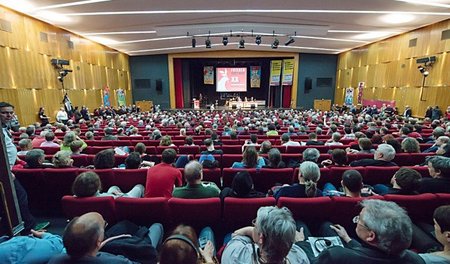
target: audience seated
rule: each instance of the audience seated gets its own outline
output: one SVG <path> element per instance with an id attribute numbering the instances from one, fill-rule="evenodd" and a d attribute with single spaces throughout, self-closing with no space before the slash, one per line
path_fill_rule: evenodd
<path id="1" fill-rule="evenodd" d="M 292 141 L 289 134 L 288 133 L 284 133 L 286 134 L 283 134 L 281 138 L 281 142 L 283 146 L 300 146 L 300 143 L 295 141 Z"/>
<path id="2" fill-rule="evenodd" d="M 31 230 L 31 235 L 23 236 L 16 236 L 9 238 L 5 236 L 0 238 L 0 258 L 3 263 L 13 264 L 14 263 L 46 263 L 54 256 L 63 253 L 64 248 L 62 240 L 60 236 L 51 234 L 44 231 L 39 231 Z"/>
<path id="3" fill-rule="evenodd" d="M 232 181 L 231 187 L 226 187 L 221 191 L 220 196 L 222 200 L 226 197 L 249 198 L 258 198 L 267 196 L 263 193 L 256 191 L 254 188 L 253 180 L 250 175 L 247 171 L 241 171 L 237 172 Z"/>
<path id="4" fill-rule="evenodd" d="M 109 127 L 106 127 L 104 130 L 104 138 L 103 136 L 101 140 L 117 140 L 117 136 L 114 136 L 113 133 L 113 129 Z"/>
<path id="5" fill-rule="evenodd" d="M 76 135 L 75 132 L 71 131 L 65 134 L 63 141 L 60 147 L 60 150 L 65 150 L 70 151 L 70 145 L 73 141 L 78 140 L 82 141 L 83 142 L 82 149 L 85 149 L 87 146 L 87 144 Z"/>
<path id="6" fill-rule="evenodd" d="M 25 155 L 29 152 L 28 151 L 33 149 L 33 147 L 30 139 L 21 139 L 19 142 L 20 151 L 17 152 L 17 155 Z"/>
<path id="7" fill-rule="evenodd" d="M 201 152 L 201 154 L 223 154 L 223 151 L 219 149 L 220 150 L 216 150 L 214 147 L 214 145 L 212 139 L 205 139 L 204 142 L 205 147 L 206 145 L 207 150 Z"/>
<path id="8" fill-rule="evenodd" d="M 428 164 L 428 170 L 431 178 L 423 178 L 420 182 L 420 186 L 418 191 L 421 193 L 450 193 L 450 158 L 439 156 L 435 156 L 429 158 L 427 162 Z"/>
<path id="9" fill-rule="evenodd" d="M 76 177 L 72 185 L 72 191 L 75 196 L 80 197 L 100 197 L 111 196 L 115 198 L 120 197 L 124 197 L 139 198 L 143 197 L 144 191 L 144 186 L 140 184 L 135 185 L 129 192 L 123 193 L 121 189 L 117 186 L 111 186 L 106 193 L 101 193 L 102 187 L 101 182 L 99 176 L 95 172 L 91 171 L 87 171 L 80 174 Z"/>
<path id="10" fill-rule="evenodd" d="M 336 187 L 330 183 L 325 183 L 323 190 L 323 196 L 343 196 L 348 197 L 359 198 L 364 196 L 366 197 L 370 195 L 367 193 L 361 193 L 364 186 L 362 177 L 360 172 L 356 170 L 346 170 L 342 175 L 341 185 L 342 187 L 342 191 L 338 191 Z"/>
<path id="11" fill-rule="evenodd" d="M 25 160 L 26 164 L 23 168 L 30 168 L 28 169 L 37 168 L 51 168 L 55 166 L 51 163 L 47 161 L 45 161 L 45 155 L 43 150 L 39 149 L 34 149 L 29 151 L 28 152 L 25 156 Z"/>
<path id="12" fill-rule="evenodd" d="M 76 140 L 70 143 L 71 156 L 75 156 L 86 155 L 81 153 L 82 151 L 83 142 L 79 140 Z"/>
<path id="13" fill-rule="evenodd" d="M 281 168 L 285 168 L 286 166 L 286 164 L 282 160 L 280 151 L 276 148 L 272 148 L 268 153 L 268 159 L 265 159 L 265 165 L 261 168 L 274 168 L 272 169 Z"/>
<path id="14" fill-rule="evenodd" d="M 104 237 L 106 222 L 100 214 L 92 212 L 75 218 L 71 220 L 64 231 L 63 238 L 63 242 L 67 253 L 53 257 L 49 263 L 52 264 L 79 263 L 136 263 L 120 255 L 115 255 L 104 252 L 100 252 L 101 247 L 107 242 Z"/>
<path id="15" fill-rule="evenodd" d="M 407 168 L 401 168 L 392 176 L 390 183 L 391 185 L 378 184 L 373 186 L 375 193 L 382 195 L 388 194 L 409 195 L 413 195 L 418 194 L 418 190 L 420 186 L 420 182 L 422 178 L 420 173 L 413 169 Z"/>
<path id="16" fill-rule="evenodd" d="M 359 139 L 358 140 L 358 145 L 360 150 L 359 151 L 354 149 L 348 148 L 345 150 L 349 153 L 364 154 L 370 154 L 375 153 L 375 151 L 372 147 L 372 142 L 370 139 L 366 138 L 361 138 Z"/>
<path id="17" fill-rule="evenodd" d="M 317 183 L 320 178 L 320 170 L 317 164 L 313 162 L 309 161 L 304 161 L 300 166 L 298 178 L 299 182 L 294 184 L 290 186 L 285 186 L 280 188 L 274 192 L 274 197 L 277 199 L 281 197 L 315 197 L 322 196 L 322 192 L 317 188 Z"/>
<path id="18" fill-rule="evenodd" d="M 243 154 L 243 158 L 241 162 L 235 162 L 232 164 L 232 168 L 261 168 L 265 166 L 265 162 L 263 158 L 258 156 L 258 153 L 254 147 L 250 146 L 245 150 Z"/>
<path id="19" fill-rule="evenodd" d="M 207 227 L 203 228 L 198 239 L 195 231 L 192 227 L 179 224 L 164 242 L 160 250 L 159 259 L 159 264 L 214 264 L 219 263 L 215 257 L 215 242 L 214 235 L 211 228 Z"/>
<path id="20" fill-rule="evenodd" d="M 254 226 L 244 227 L 235 231 L 232 235 L 232 239 L 227 244 L 222 256 L 221 263 L 224 264 L 247 263 L 272 263 L 277 264 L 288 263 L 305 264 L 310 262 L 306 254 L 295 242 L 303 240 L 302 234 L 296 232 L 296 224 L 289 209 L 285 208 L 271 207 L 268 206 L 259 208 L 256 219 L 254 221 Z"/>
<path id="21" fill-rule="evenodd" d="M 175 186 L 182 186 L 182 176 L 181 172 L 172 165 L 175 161 L 176 157 L 176 151 L 170 148 L 166 149 L 162 152 L 162 162 L 148 169 L 147 173 L 146 186 L 146 190 L 145 197 L 164 197 L 168 198 L 172 197 L 172 193 Z"/>
<path id="22" fill-rule="evenodd" d="M 58 151 L 53 157 L 52 161 L 55 168 L 71 168 L 73 164 L 73 160 L 71 157 L 71 152 L 69 151 Z"/>
<path id="23" fill-rule="evenodd" d="M 329 168 L 334 167 L 343 167 L 348 166 L 348 160 L 347 153 L 345 150 L 341 149 L 333 149 L 331 152 L 331 160 L 328 159 L 321 162 L 321 165 L 325 166 Z"/>
<path id="24" fill-rule="evenodd" d="M 220 193 L 220 189 L 212 182 L 202 182 L 203 176 L 202 165 L 197 161 L 191 161 L 184 167 L 184 174 L 187 184 L 181 187 L 176 187 L 173 191 L 173 197 L 182 198 L 195 199 L 215 197 L 218 197 Z"/>
<path id="25" fill-rule="evenodd" d="M 420 153 L 420 149 L 419 142 L 414 138 L 410 137 L 406 137 L 402 142 L 401 145 L 402 151 L 406 153 Z"/>
<path id="26" fill-rule="evenodd" d="M 42 143 L 41 143 L 40 147 L 58 147 L 59 149 L 60 145 L 58 143 L 54 142 L 55 138 L 55 134 L 54 133 L 49 131 L 45 133 L 45 141 Z"/>
<path id="27" fill-rule="evenodd" d="M 356 160 L 350 163 L 350 166 L 356 167 L 357 166 L 396 166 L 398 165 L 391 161 L 395 158 L 396 151 L 395 150 L 391 145 L 387 144 L 380 144 L 374 154 L 374 159 L 366 159 Z"/>
<path id="28" fill-rule="evenodd" d="M 356 233 L 361 243 L 350 237 L 344 227 L 338 224 L 330 225 L 325 223 L 321 236 L 329 236 L 338 235 L 346 247 L 340 247 L 336 246 L 327 248 L 321 252 L 316 261 L 323 264 L 332 263 L 346 263 L 350 264 L 357 263 L 373 264 L 384 263 L 423 263 L 423 260 L 415 253 L 408 249 L 411 243 L 412 237 L 412 223 L 406 211 L 393 202 L 384 201 L 375 199 L 361 201 L 362 211 L 353 220 L 356 225 Z M 326 230 L 327 227 L 332 230 Z"/>
<path id="29" fill-rule="evenodd" d="M 175 145 L 173 144 L 170 136 L 164 136 L 162 137 L 161 137 L 159 145 L 162 146 L 166 146 L 175 147 Z"/>
<path id="30" fill-rule="evenodd" d="M 261 154 L 268 154 L 268 153 L 272 148 L 272 143 L 270 141 L 266 140 L 267 141 L 263 141 L 260 148 L 258 153 Z"/>
<path id="31" fill-rule="evenodd" d="M 423 151 L 423 153 L 427 153 L 436 152 L 439 148 L 441 146 L 450 142 L 450 138 L 447 136 L 439 136 L 436 141 L 432 146 L 427 149 Z"/>
<path id="32" fill-rule="evenodd" d="M 317 134 L 315 133 L 310 133 L 308 136 L 309 140 L 306 143 L 307 146 L 312 145 L 324 145 L 324 142 L 317 140 Z"/>
<path id="33" fill-rule="evenodd" d="M 339 142 L 341 138 L 341 134 L 338 132 L 334 132 L 332 135 L 332 136 L 331 140 L 325 143 L 325 145 L 330 146 L 340 146 L 344 144 L 340 142 Z"/>
<path id="34" fill-rule="evenodd" d="M 439 263 L 446 264 L 450 263 L 450 205 L 444 205 L 446 206 L 441 206 L 437 208 L 434 212 L 433 216 L 434 226 L 434 230 L 435 238 L 444 248 L 443 250 L 431 253 L 423 253 L 418 255 L 424 260 L 426 264 L 432 264 Z"/>
<path id="35" fill-rule="evenodd" d="M 107 169 L 114 168 L 115 164 L 115 156 L 114 158 L 115 153 L 113 149 L 105 149 L 107 150 L 103 150 L 97 153 L 94 158 L 94 165 L 95 169 Z"/>

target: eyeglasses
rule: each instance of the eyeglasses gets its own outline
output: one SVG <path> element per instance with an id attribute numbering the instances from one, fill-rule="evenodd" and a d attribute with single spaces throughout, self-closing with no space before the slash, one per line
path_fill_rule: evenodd
<path id="1" fill-rule="evenodd" d="M 14 111 L 1 111 L 0 113 L 5 115 L 8 114 L 13 115 L 14 113 Z"/>
<path id="2" fill-rule="evenodd" d="M 354 222 L 352 223 L 358 224 L 367 229 L 367 230 L 371 230 L 366 226 L 367 225 L 361 224 L 359 220 L 360 220 L 360 216 L 358 215 L 354 217 L 352 221 Z"/>
<path id="3" fill-rule="evenodd" d="M 252 226 L 256 226 L 256 219 L 257 218 L 253 219 L 251 223 L 252 223 Z"/>
<path id="4" fill-rule="evenodd" d="M 106 229 L 108 225 L 108 222 L 105 221 L 104 225 L 104 229 Z"/>

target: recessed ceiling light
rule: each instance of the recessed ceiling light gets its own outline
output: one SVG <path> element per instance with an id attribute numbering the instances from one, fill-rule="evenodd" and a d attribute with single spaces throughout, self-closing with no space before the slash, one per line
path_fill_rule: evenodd
<path id="1" fill-rule="evenodd" d="M 35 6 L 28 1 L 24 0 L 13 0 L 15 1 L 7 0 L 0 0 L 0 5 L 2 5 L 11 9 L 24 13 L 28 13 L 34 10 L 35 10 Z"/>
<path id="2" fill-rule="evenodd" d="M 391 34 L 390 32 L 368 32 L 370 33 L 366 33 L 353 36 L 352 38 L 360 40 L 368 40 L 380 38 L 385 37 Z"/>
<path id="3" fill-rule="evenodd" d="M 74 22 L 74 19 L 63 14 L 55 12 L 49 11 L 38 11 L 33 15 L 43 20 L 53 23 L 68 24 Z"/>
<path id="4" fill-rule="evenodd" d="M 450 8 L 450 5 L 448 0 L 429 0 L 425 1 L 421 0 L 395 0 L 397 1 L 409 3 L 419 5 L 435 6 L 436 7 Z"/>
<path id="5" fill-rule="evenodd" d="M 410 22 L 414 20 L 415 18 L 414 16 L 410 14 L 397 13 L 394 13 L 390 14 L 384 15 L 379 18 L 380 20 L 386 23 L 393 24 L 400 24 Z"/>
<path id="6" fill-rule="evenodd" d="M 118 41 L 111 39 L 103 37 L 93 36 L 91 36 L 87 38 L 98 43 L 105 45 L 113 45 L 118 43 Z"/>

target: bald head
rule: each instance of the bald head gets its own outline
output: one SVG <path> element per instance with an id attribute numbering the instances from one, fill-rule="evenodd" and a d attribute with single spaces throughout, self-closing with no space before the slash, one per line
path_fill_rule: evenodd
<path id="1" fill-rule="evenodd" d="M 95 256 L 99 248 L 100 244 L 104 237 L 104 227 L 106 222 L 101 215 L 95 212 L 91 212 L 78 217 L 76 217 L 70 221 L 65 230 L 63 236 L 63 242 L 65 247 L 67 251 L 67 254 L 74 258 L 80 258 L 84 256 Z"/>

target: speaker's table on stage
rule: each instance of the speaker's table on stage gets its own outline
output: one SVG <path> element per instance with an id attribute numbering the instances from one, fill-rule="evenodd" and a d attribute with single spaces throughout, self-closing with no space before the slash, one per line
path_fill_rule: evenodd
<path id="1" fill-rule="evenodd" d="M 240 108 L 249 109 L 255 109 L 259 107 L 263 107 L 264 108 L 266 104 L 266 101 L 264 100 L 256 100 L 254 101 L 229 101 L 229 105 L 228 105 L 230 109 L 242 109 Z"/>

